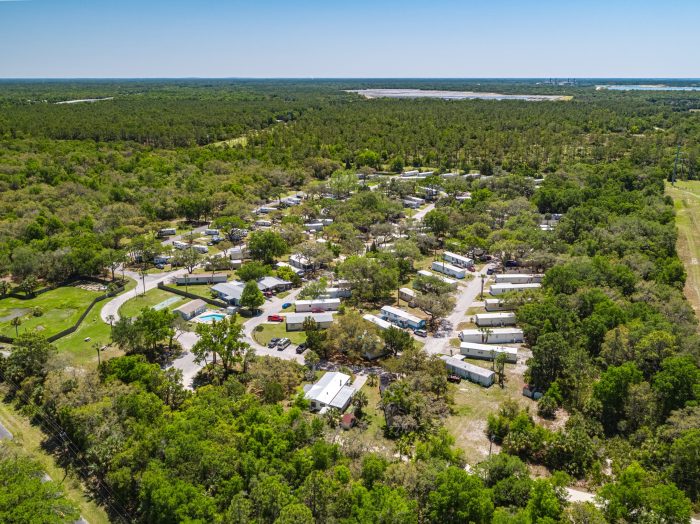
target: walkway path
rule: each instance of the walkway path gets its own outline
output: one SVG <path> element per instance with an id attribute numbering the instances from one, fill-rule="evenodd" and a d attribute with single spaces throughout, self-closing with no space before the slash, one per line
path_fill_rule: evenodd
<path id="1" fill-rule="evenodd" d="M 435 203 L 431 203 L 426 206 L 414 214 L 411 218 L 417 222 L 418 222 L 422 221 L 426 214 L 433 210 L 435 207 Z"/>
<path id="2" fill-rule="evenodd" d="M 187 269 L 179 269 L 179 270 L 161 273 L 147 274 L 143 280 L 139 273 L 131 271 L 125 270 L 123 274 L 137 281 L 137 287 L 116 297 L 104 304 L 100 312 L 101 319 L 106 323 L 110 323 L 109 316 L 113 317 L 112 322 L 119 321 L 119 310 L 122 305 L 129 300 L 139 295 L 144 293 L 144 282 L 146 291 L 156 288 L 159 283 L 165 282 L 174 277 L 182 275 L 186 273 Z"/>

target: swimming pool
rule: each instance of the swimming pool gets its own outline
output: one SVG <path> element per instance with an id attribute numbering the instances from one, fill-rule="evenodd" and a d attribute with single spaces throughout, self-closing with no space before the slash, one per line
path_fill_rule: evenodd
<path id="1" fill-rule="evenodd" d="M 203 323 L 210 323 L 216 321 L 220 321 L 224 319 L 226 315 L 222 313 L 212 312 L 205 312 L 194 319 L 198 322 Z"/>

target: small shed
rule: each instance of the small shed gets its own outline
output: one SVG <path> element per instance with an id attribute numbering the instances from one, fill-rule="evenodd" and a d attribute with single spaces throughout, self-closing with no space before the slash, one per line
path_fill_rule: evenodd
<path id="1" fill-rule="evenodd" d="M 204 301 L 200 299 L 195 299 L 197 300 L 192 300 L 184 304 L 173 310 L 177 314 L 181 316 L 185 320 L 190 320 L 200 314 L 206 311 L 207 305 Z"/>

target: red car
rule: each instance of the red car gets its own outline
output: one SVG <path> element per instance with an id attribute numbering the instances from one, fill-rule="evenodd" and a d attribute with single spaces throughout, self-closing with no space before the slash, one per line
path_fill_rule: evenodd
<path id="1" fill-rule="evenodd" d="M 269 323 L 270 322 L 284 322 L 284 317 L 283 317 L 280 315 L 268 315 L 267 319 Z"/>
<path id="2" fill-rule="evenodd" d="M 311 313 L 323 313 L 324 311 L 323 309 L 319 308 L 312 308 L 311 311 Z"/>

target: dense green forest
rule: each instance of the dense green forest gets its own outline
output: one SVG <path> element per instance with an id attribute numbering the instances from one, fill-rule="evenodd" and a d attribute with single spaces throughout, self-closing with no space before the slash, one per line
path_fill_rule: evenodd
<path id="1" fill-rule="evenodd" d="M 384 340 L 404 350 L 382 364 L 398 377 L 381 401 L 397 456 L 386 456 L 345 442 L 336 423 L 308 413 L 306 402 L 297 392 L 309 370 L 300 365 L 268 357 L 248 360 L 243 350 L 230 354 L 224 376 L 208 376 L 194 393 L 184 389 L 176 373 L 162 369 L 139 331 L 151 318 L 116 326 L 128 355 L 106 361 L 97 371 L 59 367 L 56 349 L 37 332 L 19 336 L 10 355 L 0 361 L 7 398 L 43 424 L 52 449 L 84 478 L 116 522 L 419 523 L 687 522 L 700 503 L 700 347 L 698 323 L 682 292 L 686 274 L 677 254 L 673 205 L 663 191 L 681 143 L 680 176 L 696 178 L 700 164 L 700 94 L 596 91 L 593 82 L 572 86 L 537 85 L 527 81 L 191 81 L 0 82 L 0 261 L 1 295 L 14 288 L 27 291 L 77 275 L 106 274 L 132 254 L 158 249 L 152 233 L 167 225 L 211 221 L 224 227 L 249 225 L 254 207 L 291 191 L 304 190 L 311 198 L 285 215 L 277 232 L 250 236 L 254 259 L 244 271 L 266 273 L 277 255 L 300 249 L 321 260 L 346 255 L 334 270 L 353 284 L 355 306 L 376 305 L 414 276 L 413 260 L 442 248 L 489 254 L 546 272 L 542 291 L 513 298 L 532 358 L 527 362 L 527 382 L 544 393 L 534 414 L 508 401 L 489 417 L 487 433 L 502 450 L 473 468 L 443 424 L 454 407 L 443 364 L 402 340 Z M 391 253 L 375 249 L 382 226 L 403 216 L 400 198 L 415 191 L 417 182 L 381 182 L 375 192 L 359 186 L 354 173 L 397 172 L 410 167 L 482 172 L 484 179 L 429 178 L 426 183 L 444 192 L 420 233 L 407 229 Z M 454 89 L 571 95 L 573 100 L 557 102 L 364 99 L 343 90 L 372 86 Z M 353 343 L 358 318 L 350 312 L 325 338 L 317 334 L 314 350 L 325 359 L 361 362 L 364 348 Z M 304 241 L 301 223 L 324 215 L 335 220 L 323 233 L 331 247 L 315 253 Z M 597 491 L 600 504 L 566 502 L 565 486 L 581 481 Z M 415 281 L 435 302 L 418 305 L 428 314 L 446 306 L 435 297 L 446 294 L 435 282 Z M 539 221 L 554 214 L 564 215 L 554 231 L 542 231 Z M 64 100 L 112 98 L 92 103 L 55 104 Z M 0 456 L 0 474 L 17 458 Z M 364 252 L 367 238 L 375 239 L 374 249 Z M 173 335 L 166 329 L 153 345 Z M 557 427 L 538 423 L 556 417 Z M 454 198 L 468 190 L 470 200 Z"/>

